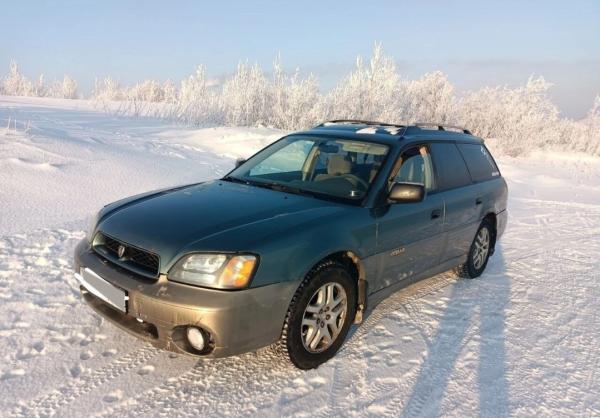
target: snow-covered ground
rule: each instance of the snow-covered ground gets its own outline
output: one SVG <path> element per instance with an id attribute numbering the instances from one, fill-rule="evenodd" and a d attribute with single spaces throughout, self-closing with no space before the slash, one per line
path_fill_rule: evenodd
<path id="1" fill-rule="evenodd" d="M 351 336 L 336 357 L 316 370 L 301 372 L 273 355 L 270 349 L 222 360 L 201 360 L 162 352 L 136 340 L 103 321 L 81 302 L 70 265 L 74 244 L 83 237 L 91 213 L 109 201 L 145 190 L 217 177 L 232 167 L 234 157 L 248 155 L 283 134 L 277 130 L 229 128 L 187 129 L 151 120 L 116 118 L 98 112 L 88 102 L 0 97 L 0 365 L 0 415 L 7 416 L 310 416 L 509 416 L 600 416 L 600 160 L 556 154 L 540 154 L 527 158 L 499 158 L 499 165 L 510 186 L 509 227 L 485 274 L 478 280 L 463 280 L 448 272 L 411 286 L 383 302 Z"/>

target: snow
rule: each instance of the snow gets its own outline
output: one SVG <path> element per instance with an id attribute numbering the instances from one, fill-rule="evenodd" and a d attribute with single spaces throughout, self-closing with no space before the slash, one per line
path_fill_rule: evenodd
<path id="1" fill-rule="evenodd" d="M 147 119 L 114 119 L 94 110 L 92 103 L 79 101 L 3 97 L 0 118 L 0 127 L 8 125 L 8 119 L 12 121 L 10 128 L 0 128 L 0 199 L 3 203 L 0 231 L 5 234 L 27 229 L 57 226 L 89 216 L 108 202 L 143 191 L 184 183 L 207 179 L 224 174 L 234 166 L 230 158 L 249 154 L 281 136 L 281 131 L 265 129 L 216 128 L 196 130 L 178 128 Z M 50 103 L 41 108 L 39 103 Z"/>
<path id="2" fill-rule="evenodd" d="M 374 127 L 368 127 L 356 131 L 357 134 L 375 134 L 377 133 L 377 129 Z"/>
<path id="3" fill-rule="evenodd" d="M 247 157 L 285 132 L 262 128 L 226 128 L 188 129 L 153 120 L 111 117 L 95 110 L 91 103 L 80 101 L 0 97 L 0 356 L 0 411 L 7 416 L 316 416 L 538 416 L 600 416 L 600 317 L 597 313 L 600 302 L 600 160 L 593 158 L 575 159 L 563 154 L 539 153 L 527 158 L 498 158 L 498 163 L 510 186 L 509 227 L 485 274 L 477 280 L 463 280 L 448 272 L 406 288 L 383 302 L 350 336 L 336 357 L 316 370 L 300 371 L 275 356 L 270 348 L 235 357 L 216 360 L 200 360 L 157 350 L 122 332 L 97 316 L 81 301 L 71 269 L 72 249 L 85 232 L 90 215 L 108 201 L 146 190 L 220 176 L 233 167 L 235 157 Z M 8 118 L 18 123 L 8 128 Z"/>

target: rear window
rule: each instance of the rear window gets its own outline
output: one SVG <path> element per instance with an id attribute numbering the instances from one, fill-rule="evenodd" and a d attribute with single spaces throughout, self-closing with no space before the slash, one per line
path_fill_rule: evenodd
<path id="1" fill-rule="evenodd" d="M 430 147 L 435 167 L 437 173 L 438 185 L 438 190 L 447 190 L 471 184 L 471 178 L 468 171 L 462 156 L 454 143 L 431 143 Z"/>
<path id="2" fill-rule="evenodd" d="M 500 174 L 498 169 L 494 161 L 486 147 L 481 144 L 457 144 L 457 145 L 465 160 L 473 181 L 478 182 L 488 180 L 499 176 Z"/>

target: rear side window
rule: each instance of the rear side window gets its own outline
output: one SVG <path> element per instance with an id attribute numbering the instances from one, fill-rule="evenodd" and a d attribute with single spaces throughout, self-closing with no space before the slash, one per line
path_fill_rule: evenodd
<path id="1" fill-rule="evenodd" d="M 430 147 L 437 175 L 438 185 L 438 190 L 447 190 L 471 184 L 471 178 L 462 156 L 454 143 L 431 143 Z"/>
<path id="2" fill-rule="evenodd" d="M 491 179 L 500 175 L 499 171 L 494 161 L 486 147 L 481 144 L 457 144 L 457 145 L 465 160 L 473 181 L 479 182 Z"/>

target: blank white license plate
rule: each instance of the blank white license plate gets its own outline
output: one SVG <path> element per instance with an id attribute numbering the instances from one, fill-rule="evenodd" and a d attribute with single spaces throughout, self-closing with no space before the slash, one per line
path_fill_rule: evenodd
<path id="1" fill-rule="evenodd" d="M 126 312 L 126 302 L 128 297 L 125 291 L 114 286 L 105 280 L 88 268 L 81 268 L 80 273 L 75 274 L 76 279 L 91 293 L 123 312 Z"/>

